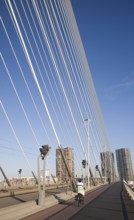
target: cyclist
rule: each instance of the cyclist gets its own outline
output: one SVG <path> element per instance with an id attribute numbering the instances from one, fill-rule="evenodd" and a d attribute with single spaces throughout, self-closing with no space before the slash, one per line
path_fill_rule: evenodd
<path id="1" fill-rule="evenodd" d="M 83 200 L 84 199 L 85 193 L 85 188 L 83 183 L 81 179 L 79 179 L 76 186 L 77 188 L 78 197 L 80 195 L 82 195 Z"/>

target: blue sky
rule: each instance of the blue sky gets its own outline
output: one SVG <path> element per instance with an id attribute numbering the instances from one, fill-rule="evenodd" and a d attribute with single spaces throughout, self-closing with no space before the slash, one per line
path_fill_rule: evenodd
<path id="1" fill-rule="evenodd" d="M 130 147 L 133 158 L 134 152 L 133 148 L 134 142 L 133 138 L 134 122 L 133 111 L 134 113 L 134 101 L 133 97 L 134 87 L 134 11 L 134 1 L 96 0 L 72 0 L 72 5 L 85 51 L 94 84 L 103 116 L 107 134 L 112 151 L 122 147 Z M 23 112 L 6 69 L 1 58 L 0 63 L 0 97 L 20 144 L 19 146 L 2 108 L 0 112 L 1 123 L 0 128 L 1 132 L 0 137 L 0 157 L 1 165 L 10 177 L 17 175 L 17 171 L 22 167 L 24 175 L 30 175 L 21 151 L 20 146 L 22 147 L 27 156 L 34 171 L 36 172 L 37 164 L 37 157 L 39 153 L 39 146 L 49 143 L 52 147 L 51 152 L 48 158 L 48 169 L 51 167 L 52 172 L 55 172 L 55 150 L 57 147 L 57 142 L 38 90 L 33 78 L 25 56 L 12 23 L 4 1 L 0 1 L 0 15 L 3 21 L 18 59 L 19 64 L 33 96 L 46 130 L 47 134 L 45 132 L 35 110 L 19 67 L 17 63 L 3 27 L 2 22 L 0 24 L 0 50 L 12 79 L 24 109 L 25 113 Z M 16 1 L 28 38 L 26 36 L 13 1 L 11 1 L 30 57 L 48 107 L 53 122 L 60 141 L 63 146 L 72 146 L 76 155 L 76 161 L 83 158 L 83 153 L 78 138 L 77 133 L 74 128 L 74 124 L 69 112 L 67 104 L 57 76 L 52 60 L 38 24 L 37 18 L 30 0 L 28 2 L 33 13 L 39 34 L 43 43 L 43 48 L 40 43 L 28 6 L 24 0 L 23 2 L 28 17 L 42 57 L 44 62 L 44 67 L 41 60 L 31 32 L 30 30 L 20 1 Z M 58 47 L 54 38 L 49 31 L 49 26 L 45 20 L 47 34 L 53 48 L 53 56 L 55 57 L 57 64 L 72 111 L 84 146 L 88 143 L 84 130 L 84 124 L 80 117 L 75 97 L 67 75 L 75 66 L 73 62 L 69 66 L 69 60 L 63 44 L 61 44 L 61 49 L 63 49 L 67 67 L 67 71 L 61 56 L 58 53 Z M 91 136 L 94 154 L 99 161 L 99 156 L 98 152 L 102 150 L 102 146 L 98 147 L 99 142 L 99 138 L 95 136 L 98 141 L 94 140 L 93 135 L 95 135 L 93 120 L 91 117 L 91 121 L 92 132 Z M 72 82 L 74 83 L 80 106 L 84 106 L 83 105 L 78 89 L 81 85 L 79 81 L 77 88 L 75 79 L 72 73 Z M 81 107 L 83 117 L 87 117 L 86 113 L 91 116 L 91 112 L 86 111 Z M 46 87 L 41 79 L 40 72 L 43 73 L 43 77 Z M 49 61 L 49 65 L 44 55 L 44 50 Z M 76 78 L 81 76 L 74 70 Z M 28 120 L 31 125 L 33 133 L 29 127 Z M 33 53 L 28 42 L 29 38 Z M 72 49 L 68 54 L 71 56 Z M 39 67 L 36 65 L 35 57 Z M 52 83 L 50 86 L 49 79 Z M 41 3 L 39 6 L 41 11 Z M 58 37 L 61 39 L 59 33 Z M 28 119 L 26 121 L 26 114 Z M 47 74 L 50 78 L 48 79 Z"/>
<path id="2" fill-rule="evenodd" d="M 78 0 L 74 0 L 72 1 L 81 36 L 85 49 L 98 97 L 105 122 L 109 139 L 111 146 L 115 149 L 122 147 L 130 147 L 133 153 L 134 139 L 134 119 L 133 115 L 134 109 L 134 101 L 133 97 L 134 91 L 134 24 L 134 1 L 110 0 L 93 1 L 87 0 L 82 1 Z"/>

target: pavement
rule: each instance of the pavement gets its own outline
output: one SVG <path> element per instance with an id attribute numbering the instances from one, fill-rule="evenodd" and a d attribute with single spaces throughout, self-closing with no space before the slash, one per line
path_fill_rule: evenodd
<path id="1" fill-rule="evenodd" d="M 131 200 L 127 193 L 123 187 L 121 182 L 116 182 L 118 183 L 113 184 L 106 190 L 96 198 L 89 203 L 81 210 L 69 219 L 70 220 L 134 220 L 134 200 Z"/>
<path id="2" fill-rule="evenodd" d="M 96 198 L 89 203 L 79 212 L 75 215 L 70 218 L 70 220 L 91 220 L 95 219 L 100 220 L 128 220 L 127 215 L 127 213 L 125 213 L 125 208 L 122 200 L 121 193 L 121 183 L 117 183 L 112 185 L 106 190 Z M 132 219 L 134 220 L 134 218 Z"/>

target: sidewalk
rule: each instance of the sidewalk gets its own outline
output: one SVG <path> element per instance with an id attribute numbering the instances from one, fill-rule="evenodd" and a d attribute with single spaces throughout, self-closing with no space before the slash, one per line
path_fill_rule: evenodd
<path id="1" fill-rule="evenodd" d="M 71 203 L 68 207 L 64 205 L 64 207 L 61 211 L 57 206 L 55 214 L 52 209 L 47 210 L 50 212 L 43 212 L 39 214 L 41 215 L 35 215 L 25 219 L 26 220 L 42 220 L 46 219 L 53 220 L 101 220 L 134 220 L 134 204 L 133 207 L 133 212 L 131 206 L 131 213 L 129 213 L 127 208 L 127 214 L 126 211 L 125 204 L 123 200 L 122 189 L 122 184 L 120 182 L 109 185 L 109 184 L 105 185 L 99 189 L 91 192 L 85 196 L 85 203 L 79 207 L 75 207 L 73 203 Z"/>
<path id="2" fill-rule="evenodd" d="M 102 194 L 92 201 L 80 211 L 72 217 L 71 216 L 70 220 L 127 220 L 129 219 L 134 220 L 134 212 L 132 217 L 131 215 L 131 218 L 128 218 L 128 216 L 125 210 L 124 201 L 123 203 L 122 194 L 122 190 L 121 183 L 118 182 L 118 183 L 113 184 L 112 186 L 102 193 Z M 133 205 L 133 209 L 134 211 L 134 207 Z"/>

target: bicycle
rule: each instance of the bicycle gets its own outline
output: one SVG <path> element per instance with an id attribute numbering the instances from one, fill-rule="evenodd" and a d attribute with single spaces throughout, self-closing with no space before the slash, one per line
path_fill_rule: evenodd
<path id="1" fill-rule="evenodd" d="M 75 207 L 76 205 L 79 206 L 84 204 L 84 196 L 82 194 L 78 193 L 75 197 Z"/>

